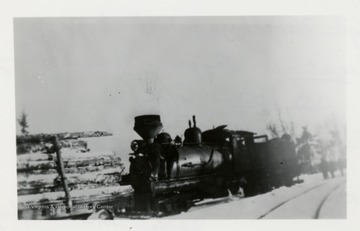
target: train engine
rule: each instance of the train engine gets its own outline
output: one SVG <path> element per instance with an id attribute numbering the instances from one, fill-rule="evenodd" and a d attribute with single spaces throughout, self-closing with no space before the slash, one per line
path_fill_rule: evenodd
<path id="1" fill-rule="evenodd" d="M 138 211 L 167 211 L 175 209 L 185 210 L 196 200 L 201 200 L 205 198 L 215 198 L 225 196 L 230 192 L 236 194 L 241 186 L 246 196 L 268 191 L 274 187 L 292 181 L 293 175 L 286 172 L 290 169 L 288 159 L 284 160 L 282 152 L 289 152 L 290 146 L 285 146 L 290 142 L 281 140 L 277 141 L 269 141 L 267 136 L 255 136 L 253 132 L 228 130 L 225 125 L 203 132 L 196 126 L 195 116 L 193 116 L 193 125 L 189 120 L 189 128 L 185 130 L 183 143 L 179 136 L 174 141 L 168 133 L 160 133 L 163 127 L 159 115 L 144 115 L 135 117 L 135 124 L 134 129 L 143 140 L 134 140 L 131 144 L 130 170 L 128 176 L 123 179 L 134 188 L 134 209 Z"/>
<path id="2" fill-rule="evenodd" d="M 148 209 L 153 210 L 153 203 L 148 202 L 154 200 L 158 202 L 172 198 L 173 203 L 189 204 L 194 198 L 201 199 L 208 197 L 217 197 L 227 194 L 227 187 L 228 169 L 231 164 L 231 154 L 229 148 L 216 147 L 202 143 L 202 134 L 200 129 L 196 127 L 195 116 L 193 119 L 193 126 L 189 123 L 189 127 L 185 132 L 185 138 L 183 143 L 177 138 L 174 143 L 168 133 L 159 133 L 162 128 L 162 124 L 158 115 L 145 115 L 135 117 L 135 123 L 134 130 L 144 139 L 140 140 L 135 140 L 131 143 L 131 147 L 134 152 L 130 158 L 130 171 L 128 179 L 134 189 L 135 195 L 135 207 L 140 210 Z"/>

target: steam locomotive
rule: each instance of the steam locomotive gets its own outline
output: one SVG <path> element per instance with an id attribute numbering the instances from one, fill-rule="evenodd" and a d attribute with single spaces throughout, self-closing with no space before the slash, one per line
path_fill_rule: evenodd
<path id="1" fill-rule="evenodd" d="M 161 211 L 168 212 L 174 210 L 186 210 L 195 202 L 207 198 L 216 198 L 228 195 L 230 191 L 233 195 L 240 192 L 247 196 L 251 196 L 259 193 L 263 193 L 284 185 L 290 186 L 294 183 L 294 179 L 300 173 L 294 145 L 289 135 L 270 140 L 266 135 L 258 136 L 254 133 L 247 131 L 236 131 L 226 129 L 226 124 L 203 132 L 196 126 L 196 120 L 194 115 L 192 123 L 189 119 L 189 127 L 185 131 L 183 141 L 178 135 L 173 141 L 169 133 L 160 133 L 163 127 L 159 115 L 143 115 L 135 117 L 135 124 L 134 129 L 142 139 L 132 141 L 131 145 L 130 170 L 128 175 L 123 177 L 121 184 L 130 184 L 134 190 L 134 203 L 133 210 L 140 211 Z"/>

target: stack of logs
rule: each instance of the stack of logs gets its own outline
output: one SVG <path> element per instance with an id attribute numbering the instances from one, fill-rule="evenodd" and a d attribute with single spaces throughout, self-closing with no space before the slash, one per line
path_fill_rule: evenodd
<path id="1" fill-rule="evenodd" d="M 87 142 L 77 138 L 92 137 L 99 137 L 112 134 L 101 132 L 96 132 L 94 133 L 78 133 L 66 135 L 66 133 L 58 134 L 54 134 L 60 139 L 61 149 L 61 155 L 63 166 L 63 172 L 66 177 L 67 185 L 69 191 L 77 192 L 81 191 L 88 192 L 92 191 L 101 194 L 117 185 L 121 178 L 121 174 L 124 169 L 121 159 L 112 152 L 91 152 L 87 146 Z M 51 192 L 55 195 L 59 195 L 58 191 L 64 191 L 64 185 L 61 178 L 59 162 L 53 145 L 49 140 L 50 136 L 42 134 L 40 135 L 26 136 L 17 136 L 17 143 L 18 149 L 17 162 L 18 196 L 22 196 L 25 198 L 35 198 L 28 196 L 37 194 L 42 196 L 38 198 L 44 199 L 44 195 L 51 197 Z M 22 152 L 27 149 L 27 153 Z"/>

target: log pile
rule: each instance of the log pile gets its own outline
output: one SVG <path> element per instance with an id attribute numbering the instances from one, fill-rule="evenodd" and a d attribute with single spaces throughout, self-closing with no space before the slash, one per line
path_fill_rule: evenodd
<path id="1" fill-rule="evenodd" d="M 110 195 L 113 187 L 114 193 L 120 190 L 118 183 L 121 178 L 121 174 L 124 168 L 120 158 L 112 152 L 91 152 L 87 149 L 87 145 L 86 141 L 73 139 L 76 136 L 81 137 L 88 137 L 101 136 L 111 134 L 102 132 L 103 133 L 70 133 L 61 133 L 61 155 L 66 182 L 71 194 L 79 195 L 96 194 L 102 195 L 106 193 Z M 20 146 L 27 146 L 27 149 L 20 148 L 27 153 L 20 152 L 17 156 L 17 178 L 19 202 L 33 201 L 37 198 L 48 200 L 55 198 L 64 198 L 64 193 L 63 184 L 61 180 L 58 160 L 56 154 L 52 153 L 53 149 L 52 145 L 49 141 L 47 135 L 33 135 L 35 136 L 17 137 L 18 151 Z"/>
<path id="2" fill-rule="evenodd" d="M 117 166 L 121 162 L 120 158 L 115 156 L 112 152 L 85 152 L 85 153 L 74 150 L 63 148 L 62 150 L 63 161 L 65 168 L 91 167 L 102 166 L 107 166 L 105 167 L 113 166 Z M 25 154 L 17 156 L 17 168 L 18 172 L 27 172 L 35 170 L 44 171 L 52 169 L 56 169 L 57 165 L 56 164 L 57 160 L 56 158 L 56 154 L 51 154 L 36 152 L 38 153 Z M 69 171 L 75 171 L 74 169 Z"/>
<path id="3" fill-rule="evenodd" d="M 123 172 L 122 163 L 117 165 L 109 166 L 88 166 L 84 168 L 79 169 L 75 167 L 71 168 L 65 168 L 66 172 L 67 182 L 71 190 L 74 189 L 85 189 L 103 187 L 115 185 L 120 181 L 122 170 Z M 18 172 L 18 195 L 23 195 L 28 194 L 48 192 L 55 191 L 62 191 L 62 184 L 58 173 L 49 171 L 45 173 L 41 173 L 29 171 L 27 172 Z M 86 171 L 86 169 L 90 169 L 93 171 Z"/>
<path id="4" fill-rule="evenodd" d="M 117 186 L 112 186 L 99 188 L 89 189 L 85 190 L 77 189 L 71 191 L 71 195 L 74 200 L 78 199 L 91 198 L 97 197 L 101 195 L 102 196 L 115 196 L 120 195 L 125 193 L 129 193 L 133 192 L 133 190 L 131 186 L 125 186 L 115 185 Z M 60 191 L 56 191 L 58 192 L 47 192 L 40 194 L 32 194 L 20 196 L 18 198 L 18 204 L 24 206 L 25 204 L 37 202 L 48 201 L 63 200 L 64 198 L 64 192 Z"/>
<path id="5" fill-rule="evenodd" d="M 99 153 L 95 152 L 81 153 L 83 152 L 75 153 L 70 150 L 63 149 L 64 156 L 63 161 L 64 165 L 64 169 L 70 189 L 80 189 L 104 187 L 117 184 L 120 180 L 123 169 L 123 165 L 120 158 L 111 153 Z M 60 180 L 58 171 L 57 158 L 52 154 L 35 153 L 18 156 L 17 168 L 18 172 L 18 195 L 58 191 L 62 191 L 62 185 Z"/>
<path id="6" fill-rule="evenodd" d="M 101 137 L 108 136 L 112 136 L 112 134 L 108 132 L 102 131 L 97 131 L 93 132 L 77 132 L 67 133 L 47 134 L 25 135 L 18 136 L 16 137 L 17 147 L 17 154 L 21 154 L 37 152 L 53 153 L 55 151 L 50 148 L 54 147 L 50 144 L 49 140 L 55 135 L 58 137 L 61 143 L 62 147 L 75 149 L 80 150 L 84 152 L 88 151 L 87 149 L 87 145 L 86 141 L 80 140 L 78 138 Z"/>
<path id="7" fill-rule="evenodd" d="M 17 136 L 17 144 L 27 143 L 32 144 L 43 142 L 47 142 L 51 137 L 56 136 L 61 140 L 74 139 L 84 138 L 95 137 L 112 136 L 112 134 L 108 132 L 104 131 L 96 131 L 94 132 L 70 132 L 51 134 L 45 134 L 25 135 L 27 136 L 21 135 Z"/>

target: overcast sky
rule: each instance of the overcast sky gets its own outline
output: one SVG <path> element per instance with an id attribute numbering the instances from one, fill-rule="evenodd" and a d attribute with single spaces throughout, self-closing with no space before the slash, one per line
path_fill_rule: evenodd
<path id="1" fill-rule="evenodd" d="M 265 133 L 266 123 L 279 121 L 278 111 L 284 121 L 293 121 L 299 134 L 305 124 L 314 132 L 325 133 L 336 124 L 343 129 L 345 125 L 346 83 L 346 50 L 345 23 L 342 18 L 322 17 L 182 17 L 174 18 L 16 18 L 14 22 L 15 50 L 16 114 L 18 118 L 23 110 L 28 114 L 30 133 L 101 130 L 113 132 L 127 148 L 131 140 L 138 137 L 133 130 L 133 116 L 152 113 L 160 114 L 165 130 L 173 135 L 182 134 L 193 114 L 197 116 L 198 126 L 203 130 L 226 123 L 230 128 Z"/>

